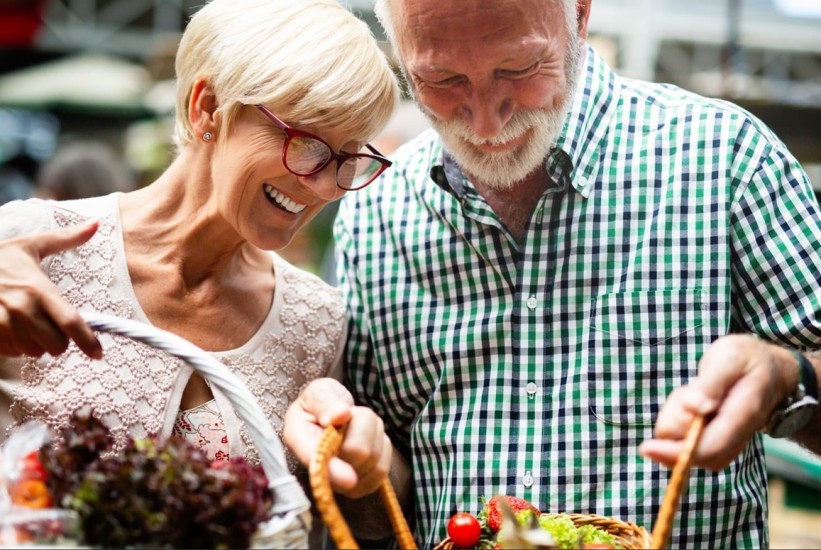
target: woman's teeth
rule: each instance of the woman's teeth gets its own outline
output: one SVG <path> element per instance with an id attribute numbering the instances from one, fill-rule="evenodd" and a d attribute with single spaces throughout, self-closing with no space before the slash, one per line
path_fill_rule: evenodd
<path id="1" fill-rule="evenodd" d="M 263 189 L 267 196 L 277 205 L 289 212 L 294 213 L 300 213 L 307 205 L 297 203 L 290 199 L 268 184 L 264 184 Z"/>

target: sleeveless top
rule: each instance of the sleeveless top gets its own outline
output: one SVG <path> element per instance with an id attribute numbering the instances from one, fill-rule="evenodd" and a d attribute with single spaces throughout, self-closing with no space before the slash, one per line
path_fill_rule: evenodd
<path id="1" fill-rule="evenodd" d="M 243 456 L 255 462 L 260 458 L 227 396 L 213 386 L 214 399 L 197 409 L 179 412 L 182 394 L 193 368 L 153 348 L 121 336 L 100 333 L 99 337 L 104 351 L 103 361 L 90 360 L 72 342 L 66 352 L 55 358 L 47 354 L 37 359 L 0 357 L 0 443 L 22 422 L 36 418 L 46 423 L 55 435 L 67 422 L 72 411 L 88 407 L 111 429 L 115 452 L 122 448 L 128 435 L 139 437 L 156 432 L 167 438 L 175 429 L 180 437 L 195 438 L 198 445 L 219 456 Z M 285 410 L 309 381 L 322 376 L 339 376 L 346 333 L 345 310 L 338 290 L 271 253 L 272 267 L 276 277 L 275 294 L 268 316 L 256 334 L 239 348 L 212 354 L 245 382 L 280 436 Z M 68 301 L 80 311 L 92 311 L 150 323 L 133 291 L 127 268 L 119 212 L 119 193 L 102 197 L 62 202 L 36 200 L 17 201 L 0 206 L 0 239 L 74 225 L 92 217 L 100 220 L 98 232 L 83 246 L 44 258 L 42 268 Z M 289 465 L 293 471 L 297 463 L 289 455 Z"/>

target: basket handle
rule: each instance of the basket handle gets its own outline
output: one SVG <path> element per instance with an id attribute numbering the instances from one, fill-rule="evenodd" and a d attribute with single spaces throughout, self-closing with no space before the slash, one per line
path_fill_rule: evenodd
<path id="1" fill-rule="evenodd" d="M 212 384 L 225 394 L 244 423 L 261 457 L 262 465 L 271 486 L 277 496 L 273 508 L 274 514 L 306 509 L 311 505 L 297 480 L 287 469 L 282 443 L 262 409 L 243 381 L 217 359 L 192 343 L 176 335 L 148 324 L 133 320 L 95 313 L 82 313 L 83 318 L 93 330 L 125 336 L 158 349 L 180 359 L 192 367 Z"/>
<path id="2" fill-rule="evenodd" d="M 334 499 L 328 469 L 329 462 L 337 453 L 341 445 L 343 436 L 335 426 L 329 426 L 325 429 L 309 468 L 310 482 L 316 505 L 336 547 L 342 549 L 355 549 L 359 548 L 351 532 Z M 386 509 L 400 548 L 413 550 L 417 548 L 390 481 L 386 479 L 379 488 L 379 492 Z"/>
<path id="3" fill-rule="evenodd" d="M 662 550 L 667 544 L 672 526 L 672 522 L 684 489 L 685 483 L 688 478 L 694 451 L 700 438 L 704 425 L 704 416 L 697 416 L 692 422 L 687 432 L 683 450 L 677 459 L 672 472 L 671 477 L 660 508 L 658 517 L 652 533 L 652 549 Z"/>

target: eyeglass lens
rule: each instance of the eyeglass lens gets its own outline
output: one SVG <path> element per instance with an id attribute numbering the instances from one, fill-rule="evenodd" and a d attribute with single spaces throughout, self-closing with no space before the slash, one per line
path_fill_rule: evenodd
<path id="1" fill-rule="evenodd" d="M 331 157 L 331 151 L 327 145 L 319 140 L 304 136 L 296 136 L 291 139 L 286 150 L 285 161 L 289 170 L 300 175 L 307 175 L 315 172 L 329 161 Z M 370 182 L 380 170 L 382 163 L 367 157 L 354 157 L 347 159 L 338 166 L 337 175 L 337 182 L 339 186 L 348 189 L 355 189 Z"/>

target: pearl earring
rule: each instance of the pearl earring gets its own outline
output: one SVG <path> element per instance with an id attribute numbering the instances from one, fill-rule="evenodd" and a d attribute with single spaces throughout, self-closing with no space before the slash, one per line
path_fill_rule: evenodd
<path id="1" fill-rule="evenodd" d="M 205 131 L 207 132 L 204 132 L 202 137 L 205 142 L 209 142 L 213 139 L 213 135 L 211 132 Z"/>

